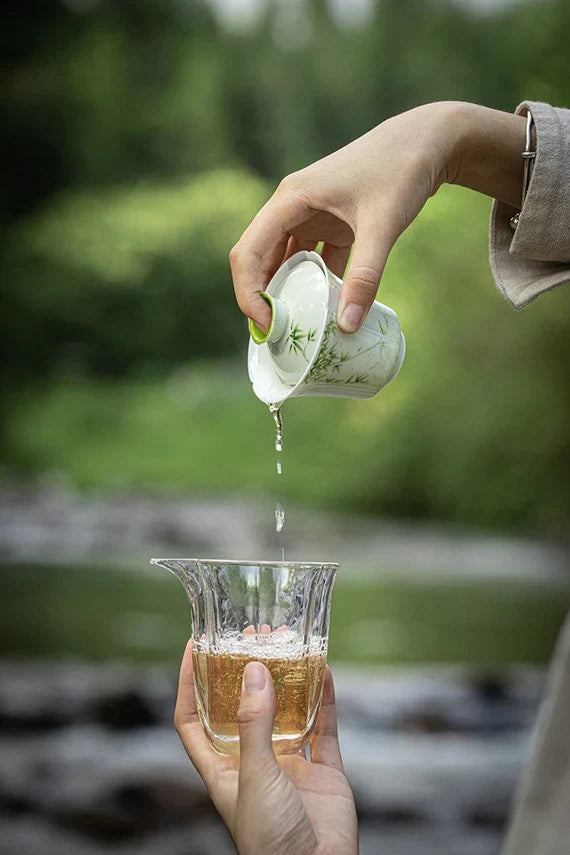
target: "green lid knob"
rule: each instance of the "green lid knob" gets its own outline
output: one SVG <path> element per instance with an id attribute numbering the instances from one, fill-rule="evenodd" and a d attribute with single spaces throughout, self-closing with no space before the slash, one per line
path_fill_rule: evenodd
<path id="1" fill-rule="evenodd" d="M 268 330 L 264 333 L 255 323 L 252 319 L 249 319 L 248 324 L 251 338 L 258 345 L 265 343 L 270 336 L 273 327 L 274 319 L 274 314 L 273 301 L 270 295 L 265 292 L 261 292 L 260 295 L 269 305 L 271 309 L 271 321 Z"/>
<path id="2" fill-rule="evenodd" d="M 285 330 L 288 316 L 286 306 L 279 300 L 274 299 L 271 295 L 266 292 L 261 292 L 260 295 L 269 305 L 271 309 L 271 321 L 268 329 L 265 333 L 257 326 L 253 320 L 249 319 L 249 327 L 250 335 L 255 344 L 260 345 L 266 342 L 276 342 L 281 338 Z"/>

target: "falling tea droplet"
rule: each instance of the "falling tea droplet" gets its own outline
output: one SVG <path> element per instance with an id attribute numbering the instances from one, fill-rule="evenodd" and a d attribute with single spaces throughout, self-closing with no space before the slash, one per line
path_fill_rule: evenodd
<path id="1" fill-rule="evenodd" d="M 283 528 L 285 520 L 285 512 L 283 507 L 280 503 L 276 503 L 275 508 L 276 532 L 281 533 Z"/>
<path id="2" fill-rule="evenodd" d="M 282 453 L 283 445 L 283 426 L 280 408 L 278 404 L 270 404 L 269 409 L 273 417 L 276 426 L 275 449 L 278 454 Z M 283 539 L 283 529 L 285 521 L 285 512 L 282 504 L 277 502 L 275 506 L 275 529 L 279 537 L 281 549 L 281 560 L 285 561 L 285 549 Z M 282 460 L 278 457 L 276 461 L 276 468 L 278 476 L 282 476 Z"/>

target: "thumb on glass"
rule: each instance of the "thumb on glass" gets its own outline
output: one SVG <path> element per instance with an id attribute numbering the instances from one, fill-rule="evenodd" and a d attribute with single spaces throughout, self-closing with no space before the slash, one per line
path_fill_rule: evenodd
<path id="1" fill-rule="evenodd" d="M 275 693 L 272 679 L 269 671 L 261 662 L 253 661 L 247 664 L 244 670 L 241 698 L 237 716 L 240 741 L 240 784 L 251 778 L 258 779 L 261 768 L 276 765 L 272 744 L 272 734 L 275 712 Z"/>

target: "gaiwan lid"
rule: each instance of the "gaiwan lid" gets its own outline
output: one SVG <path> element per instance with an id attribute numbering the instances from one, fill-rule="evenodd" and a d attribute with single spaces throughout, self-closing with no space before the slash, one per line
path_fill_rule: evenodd
<path id="1" fill-rule="evenodd" d="M 248 358 L 248 371 L 255 395 L 267 404 L 280 403 L 293 394 L 310 370 L 313 358 L 320 345 L 327 319 L 329 290 L 327 272 L 323 261 L 317 253 L 304 251 L 296 254 L 281 266 L 261 295 L 271 307 L 271 322 L 267 332 L 263 332 L 253 321 L 249 321 L 250 339 Z"/>

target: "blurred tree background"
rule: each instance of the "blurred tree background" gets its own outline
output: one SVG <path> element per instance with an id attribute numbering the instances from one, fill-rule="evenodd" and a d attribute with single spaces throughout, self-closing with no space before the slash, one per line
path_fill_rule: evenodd
<path id="1" fill-rule="evenodd" d="M 485 4 L 439 0 L 372 0 L 368 3 L 284 0 L 246 4 L 233 18 L 219 11 L 232 5 L 196 0 L 77 0 L 15 4 L 3 6 L 1 87 L 3 199 L 0 265 L 2 280 L 2 476 L 8 480 L 35 479 L 51 473 L 83 489 L 260 493 L 272 490 L 272 422 L 249 388 L 245 364 L 247 329 L 233 298 L 227 253 L 282 176 L 350 141 L 390 115 L 424 102 L 446 99 L 470 100 L 511 111 L 523 97 L 566 106 L 570 101 L 570 5 L 564 0 Z M 443 188 L 397 244 L 388 265 L 379 296 L 398 311 L 408 342 L 408 357 L 399 380 L 370 402 L 311 400 L 285 407 L 288 474 L 283 492 L 296 501 L 371 513 L 559 535 L 569 531 L 570 291 L 562 288 L 518 314 L 495 291 L 487 263 L 488 200 L 456 188 Z"/>

